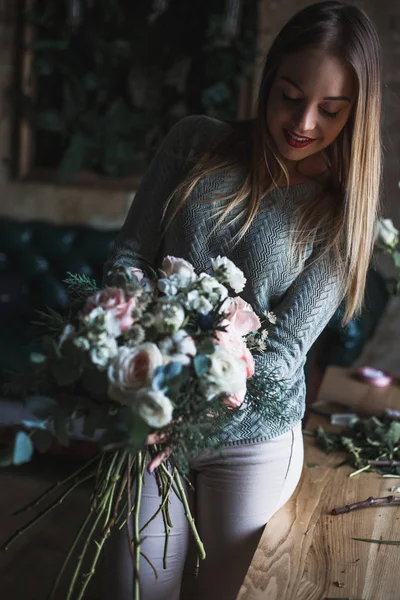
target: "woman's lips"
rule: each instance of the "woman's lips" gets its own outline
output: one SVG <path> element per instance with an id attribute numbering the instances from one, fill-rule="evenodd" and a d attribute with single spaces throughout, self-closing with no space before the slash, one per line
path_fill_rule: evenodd
<path id="1" fill-rule="evenodd" d="M 304 137 L 306 136 L 299 136 L 290 130 L 284 128 L 284 132 L 285 138 L 289 145 L 295 148 L 303 148 L 307 146 L 312 143 L 315 139 Z"/>

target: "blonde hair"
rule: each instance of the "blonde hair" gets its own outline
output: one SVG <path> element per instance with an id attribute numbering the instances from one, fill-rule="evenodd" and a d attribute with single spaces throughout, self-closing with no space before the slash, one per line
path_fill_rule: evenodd
<path id="1" fill-rule="evenodd" d="M 320 258 L 327 253 L 331 254 L 336 268 L 340 267 L 345 301 L 344 324 L 360 312 L 363 305 L 366 277 L 373 249 L 375 226 L 379 211 L 381 175 L 381 80 L 380 45 L 375 28 L 365 13 L 354 6 L 331 0 L 311 5 L 297 13 L 280 31 L 266 57 L 260 85 L 255 119 L 240 123 L 234 123 L 227 133 L 201 158 L 172 196 L 179 199 L 172 215 L 171 220 L 203 177 L 223 171 L 228 172 L 243 171 L 243 178 L 233 192 L 217 199 L 229 201 L 227 205 L 218 211 L 217 227 L 236 206 L 242 208 L 233 220 L 244 219 L 236 238 L 241 239 L 249 228 L 259 210 L 262 199 L 270 190 L 278 188 L 278 183 L 284 177 L 289 185 L 288 173 L 276 150 L 267 126 L 266 108 L 271 87 L 283 57 L 313 47 L 318 47 L 341 59 L 353 74 L 357 89 L 357 97 L 349 120 L 337 139 L 322 153 L 330 175 L 324 180 L 322 193 L 299 204 L 298 226 L 292 237 L 290 254 L 300 260 L 307 243 L 312 239 L 322 249 Z"/>

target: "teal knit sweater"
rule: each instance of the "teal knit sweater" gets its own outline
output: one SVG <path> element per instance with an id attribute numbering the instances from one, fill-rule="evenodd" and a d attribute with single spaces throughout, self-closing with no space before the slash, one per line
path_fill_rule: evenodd
<path id="1" fill-rule="evenodd" d="M 266 194 L 259 212 L 242 240 L 235 245 L 231 242 L 241 223 L 240 219 L 232 224 L 226 222 L 214 231 L 213 207 L 221 206 L 220 197 L 236 187 L 240 175 L 219 173 L 202 179 L 162 237 L 160 227 L 165 201 L 196 161 L 215 139 L 226 131 L 228 124 L 203 116 L 192 116 L 184 119 L 174 126 L 162 144 L 144 177 L 105 268 L 105 274 L 114 266 L 159 267 L 164 256 L 171 255 L 184 258 L 193 264 L 197 272 L 212 272 L 210 258 L 219 255 L 227 256 L 244 272 L 247 282 L 241 295 L 261 317 L 266 310 L 276 313 L 277 323 L 270 326 L 266 352 L 255 356 L 256 370 L 253 380 L 253 385 L 230 427 L 221 430 L 220 439 L 225 444 L 242 444 L 266 441 L 290 430 L 304 416 L 305 402 L 305 385 L 304 366 L 308 350 L 322 331 L 341 302 L 339 271 L 331 266 L 329 257 L 316 260 L 316 250 L 310 243 L 307 247 L 302 265 L 292 264 L 288 255 L 289 234 L 296 226 L 296 203 L 321 191 L 320 183 L 312 181 L 290 187 L 288 191 L 279 189 Z M 280 393 L 271 395 L 268 388 L 271 376 L 281 382 Z M 212 198 L 212 204 L 202 203 L 203 198 Z"/>

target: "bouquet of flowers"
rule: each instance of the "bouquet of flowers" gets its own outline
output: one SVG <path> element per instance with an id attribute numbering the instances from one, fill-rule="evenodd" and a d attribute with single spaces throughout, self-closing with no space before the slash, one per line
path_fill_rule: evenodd
<path id="1" fill-rule="evenodd" d="M 160 272 L 149 278 L 139 269 L 117 268 L 108 274 L 107 287 L 99 291 L 94 281 L 82 276 L 70 275 L 67 281 L 75 309 L 67 319 L 53 312 L 47 315 L 46 334 L 42 339 L 43 352 L 31 355 L 33 367 L 20 391 L 33 418 L 22 422 L 12 447 L 0 456 L 0 465 L 20 464 L 31 459 L 35 447 L 42 452 L 48 449 L 54 436 L 62 445 L 67 445 L 77 419 L 83 421 L 83 433 L 92 438 L 96 431 L 99 453 L 65 481 L 59 483 L 25 508 L 33 507 L 62 487 L 70 486 L 2 547 L 8 547 L 17 536 L 37 522 L 83 481 L 93 480 L 90 509 L 77 535 L 54 584 L 50 598 L 54 598 L 66 567 L 75 549 L 80 546 L 79 555 L 65 600 L 81 599 L 94 572 L 104 544 L 113 526 L 134 525 L 128 536 L 135 575 L 134 598 L 140 598 L 139 569 L 142 536 L 146 526 L 139 529 L 139 516 L 144 470 L 155 471 L 161 493 L 159 512 L 163 513 L 166 534 L 164 557 L 166 561 L 169 528 L 168 499 L 170 493 L 175 493 L 181 501 L 197 544 L 199 558 L 205 558 L 205 553 L 189 508 L 182 483 L 191 457 L 204 447 L 217 447 L 217 429 L 235 417 L 235 410 L 241 406 L 246 393 L 246 380 L 254 374 L 254 361 L 250 348 L 262 351 L 267 333 L 265 325 L 242 298 L 229 296 L 229 289 L 239 294 L 245 286 L 244 274 L 225 256 L 212 259 L 213 275 L 195 273 L 193 265 L 182 259 L 169 256 L 164 259 Z M 84 562 L 93 543 L 96 549 L 89 566 Z M 273 323 L 273 313 L 267 313 L 269 320 Z"/>

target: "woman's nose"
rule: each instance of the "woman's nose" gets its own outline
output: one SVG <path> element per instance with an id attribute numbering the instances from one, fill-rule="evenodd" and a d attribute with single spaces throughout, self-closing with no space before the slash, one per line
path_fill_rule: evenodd
<path id="1" fill-rule="evenodd" d="M 317 116 L 313 107 L 309 107 L 301 107 L 296 115 L 295 123 L 297 132 L 303 134 L 309 134 L 315 129 L 317 120 Z"/>

